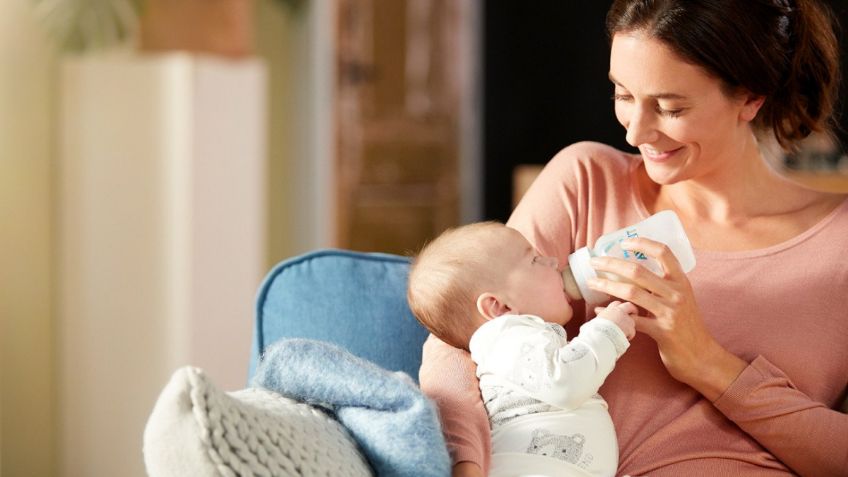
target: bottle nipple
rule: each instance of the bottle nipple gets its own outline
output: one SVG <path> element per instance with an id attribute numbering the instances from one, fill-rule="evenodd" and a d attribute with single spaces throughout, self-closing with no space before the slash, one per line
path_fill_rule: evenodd
<path id="1" fill-rule="evenodd" d="M 570 266 L 566 265 L 562 270 L 563 288 L 570 301 L 582 300 L 583 298 L 573 273 Z"/>

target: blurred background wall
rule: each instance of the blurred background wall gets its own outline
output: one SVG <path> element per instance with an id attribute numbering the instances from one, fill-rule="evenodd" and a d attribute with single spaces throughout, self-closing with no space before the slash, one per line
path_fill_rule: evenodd
<path id="1" fill-rule="evenodd" d="M 256 52 L 267 64 L 269 81 L 268 128 L 268 249 L 269 263 L 321 246 L 331 246 L 331 225 L 326 216 L 331 200 L 327 186 L 332 177 L 328 162 L 332 149 L 333 129 L 328 116 L 332 108 L 332 77 L 334 66 L 331 47 L 335 22 L 330 2 L 301 2 L 294 10 L 282 8 L 277 0 L 259 0 L 256 5 Z"/>
<path id="2" fill-rule="evenodd" d="M 0 474 L 7 476 L 143 476 L 141 441 L 144 419 L 161 387 L 176 366 L 206 362 L 207 370 L 225 389 L 244 386 L 253 297 L 262 276 L 277 261 L 315 248 L 332 246 L 405 253 L 457 221 L 479 219 L 478 115 L 479 13 L 471 0 L 348 1 L 246 0 L 10 0 L 0 5 L 0 73 L 1 280 L 0 289 Z M 259 61 L 267 81 L 254 84 L 266 91 L 262 125 L 245 120 L 203 142 L 234 111 L 223 100 L 238 93 L 238 83 L 204 103 L 203 92 L 226 72 Z M 255 169 L 223 171 L 247 159 L 235 151 L 229 161 L 209 163 L 208 157 L 225 158 L 226 136 L 249 137 L 260 132 L 264 171 L 251 191 L 239 180 Z M 257 190 L 264 202 L 232 215 L 251 201 L 226 200 L 250 197 Z M 220 247 L 239 238 L 245 243 L 242 255 Z M 244 218 L 259 212 L 263 223 L 244 230 Z M 114 28 L 91 28 L 93 19 L 114 20 Z M 340 209 L 352 203 L 365 212 L 344 217 Z M 261 266 L 251 267 L 258 252 Z"/>
<path id="3" fill-rule="evenodd" d="M 32 3 L 27 0 L 4 0 L 0 5 L 0 455 L 0 472 L 4 476 L 56 476 L 55 445 L 55 375 L 53 326 L 54 254 L 52 237 L 54 213 L 54 141 L 57 98 L 57 54 L 32 14 Z"/>

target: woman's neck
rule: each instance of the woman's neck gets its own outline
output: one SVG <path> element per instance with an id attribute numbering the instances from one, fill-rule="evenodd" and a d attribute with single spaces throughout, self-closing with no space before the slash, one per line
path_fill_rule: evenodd
<path id="1" fill-rule="evenodd" d="M 659 185 L 653 182 L 645 175 L 647 192 L 643 189 L 646 206 L 653 211 L 670 208 L 684 216 L 706 220 L 716 224 L 732 225 L 745 222 L 754 218 L 784 214 L 805 208 L 820 198 L 824 194 L 803 188 L 783 176 L 767 163 L 755 140 L 740 149 L 738 156 L 720 164 L 713 170 L 691 179 L 668 185 Z"/>
<path id="2" fill-rule="evenodd" d="M 758 151 L 755 156 L 741 156 L 732 167 L 719 168 L 713 173 L 673 184 L 659 185 L 650 180 L 643 167 L 639 169 L 640 193 L 646 207 L 651 213 L 670 208 L 678 213 L 694 247 L 701 250 L 732 251 L 761 249 L 789 240 L 813 226 L 847 199 L 845 195 L 827 193 L 806 189 L 787 179 L 773 169 Z"/>

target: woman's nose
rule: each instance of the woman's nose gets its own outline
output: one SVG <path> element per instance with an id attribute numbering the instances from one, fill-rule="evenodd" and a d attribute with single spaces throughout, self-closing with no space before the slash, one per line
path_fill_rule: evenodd
<path id="1" fill-rule="evenodd" d="M 632 147 L 637 147 L 643 144 L 655 142 L 658 137 L 658 133 L 653 123 L 654 119 L 653 115 L 649 112 L 644 111 L 642 107 L 633 107 L 633 111 L 627 126 L 626 140 Z"/>

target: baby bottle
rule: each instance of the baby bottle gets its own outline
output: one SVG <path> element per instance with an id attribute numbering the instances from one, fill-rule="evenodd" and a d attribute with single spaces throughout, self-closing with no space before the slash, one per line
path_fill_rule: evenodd
<path id="1" fill-rule="evenodd" d="M 623 280 L 622 278 L 608 273 L 596 272 L 589 264 L 590 257 L 605 256 L 620 258 L 637 263 L 656 273 L 661 273 L 661 267 L 655 260 L 638 251 L 621 249 L 620 243 L 626 239 L 640 237 L 647 238 L 667 245 L 680 263 L 683 271 L 688 273 L 695 265 L 694 253 L 677 214 L 669 209 L 659 212 L 636 224 L 604 235 L 597 240 L 592 248 L 583 247 L 568 256 L 568 264 L 562 272 L 565 292 L 573 300 L 585 299 L 588 304 L 597 304 L 609 300 L 609 296 L 588 288 L 587 280 L 601 275 L 605 278 Z"/>

